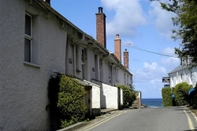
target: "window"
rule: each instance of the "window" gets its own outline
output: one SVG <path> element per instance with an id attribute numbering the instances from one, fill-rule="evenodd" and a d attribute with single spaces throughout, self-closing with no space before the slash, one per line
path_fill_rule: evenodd
<path id="1" fill-rule="evenodd" d="M 25 17 L 25 32 L 24 47 L 24 60 L 27 62 L 32 62 L 32 19 L 31 15 L 26 14 Z"/>

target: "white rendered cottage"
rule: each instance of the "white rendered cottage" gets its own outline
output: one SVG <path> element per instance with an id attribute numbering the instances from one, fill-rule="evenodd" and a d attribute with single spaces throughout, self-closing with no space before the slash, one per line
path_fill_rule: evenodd
<path id="1" fill-rule="evenodd" d="M 49 104 L 48 97 L 48 82 L 51 76 L 56 72 L 71 75 L 85 84 L 92 86 L 90 97 L 91 101 L 91 109 L 112 108 L 117 108 L 122 102 L 122 91 L 114 86 L 116 84 L 122 84 L 128 86 L 132 84 L 132 74 L 127 70 L 128 62 L 128 56 L 126 59 L 126 66 L 122 65 L 120 59 L 118 59 L 121 52 L 120 47 L 118 49 L 120 53 L 113 54 L 106 49 L 103 42 L 107 38 L 99 38 L 96 40 L 81 30 L 53 9 L 50 5 L 50 0 L 0 0 L 0 73 L 0 94 L 1 98 L 0 103 L 0 130 L 11 131 L 31 130 L 34 131 L 45 131 L 50 130 L 50 122 L 49 111 L 46 106 Z M 98 18 L 104 18 L 105 16 L 100 7 L 99 9 Z M 115 40 L 120 40 L 118 35 Z M 106 34 L 102 30 L 101 33 Z M 125 51 L 127 55 L 129 53 Z"/>
<path id="2" fill-rule="evenodd" d="M 192 68 L 190 68 L 190 62 L 191 62 L 189 57 L 182 59 L 180 65 L 174 69 L 170 72 L 168 74 L 170 78 L 170 86 L 171 88 L 176 86 L 178 84 L 184 82 L 186 82 L 193 87 L 197 86 L 196 85 L 197 79 L 197 69 L 196 67 Z"/>

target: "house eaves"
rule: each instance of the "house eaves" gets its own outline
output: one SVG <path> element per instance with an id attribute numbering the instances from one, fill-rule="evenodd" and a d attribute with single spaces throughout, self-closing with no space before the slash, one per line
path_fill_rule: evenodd
<path id="1" fill-rule="evenodd" d="M 180 65 L 168 73 L 168 75 L 179 71 L 189 69 L 189 67 L 184 65 Z"/>
<path id="2" fill-rule="evenodd" d="M 94 47 L 99 49 L 99 52 L 101 52 L 106 55 L 110 54 L 108 53 L 110 52 L 99 43 L 91 36 L 87 34 L 80 29 L 76 26 L 73 24 L 63 16 L 55 10 L 47 3 L 41 0 L 37 0 L 36 2 L 44 9 L 49 11 L 62 20 L 62 23 L 60 23 L 62 27 L 67 28 L 67 30 L 71 30 L 68 33 L 68 34 L 70 37 L 75 39 L 75 42 L 77 42 L 84 45 L 84 46 L 88 46 L 92 43 Z"/>
<path id="3" fill-rule="evenodd" d="M 47 10 L 48 14 L 52 13 L 53 14 L 62 21 L 60 23 L 61 28 L 66 29 L 67 29 L 68 33 L 71 37 L 76 39 L 76 41 L 82 40 L 81 43 L 83 44 L 87 43 L 87 46 L 91 45 L 92 46 L 98 49 L 101 54 L 102 52 L 105 57 L 111 55 L 114 62 L 117 62 L 122 69 L 123 69 L 128 73 L 132 75 L 121 63 L 117 58 L 115 55 L 116 54 L 111 53 L 99 43 L 91 36 L 90 36 L 84 32 L 76 26 L 63 16 L 51 7 L 49 4 L 42 0 L 38 0 L 34 1 L 37 2 L 40 7 L 41 7 L 45 10 Z M 31 1 L 32 2 L 31 0 L 27 0 L 27 1 Z"/>
<path id="4" fill-rule="evenodd" d="M 98 51 L 96 52 L 102 53 L 104 56 L 109 55 L 109 51 L 105 48 L 92 37 L 93 36 L 86 35 L 86 36 L 88 47 L 93 48 L 96 50 Z"/>
<path id="5" fill-rule="evenodd" d="M 69 35 L 73 38 L 78 39 L 82 39 L 86 36 L 83 35 L 88 35 L 76 26 L 63 16 L 51 7 L 49 4 L 42 0 L 36 0 L 36 1 L 40 6 L 41 7 L 45 10 L 47 10 L 48 14 L 52 14 L 56 16 L 56 17 L 60 19 L 60 26 L 62 29 L 66 29 L 68 32 L 67 31 L 68 35 Z"/>
<path id="6" fill-rule="evenodd" d="M 110 56 L 111 61 L 113 61 L 115 65 L 116 63 L 117 65 L 118 66 L 123 70 L 132 76 L 133 76 L 131 72 L 129 72 L 129 70 L 124 67 L 121 63 L 121 61 L 119 61 L 119 60 L 115 54 L 114 53 L 110 53 L 111 58 Z"/>

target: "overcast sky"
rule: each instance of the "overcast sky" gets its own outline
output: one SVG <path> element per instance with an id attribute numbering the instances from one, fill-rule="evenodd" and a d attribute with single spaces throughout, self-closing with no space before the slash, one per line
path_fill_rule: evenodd
<path id="1" fill-rule="evenodd" d="M 83 31 L 95 38 L 96 38 L 96 17 L 95 15 L 98 11 L 98 7 L 103 7 L 103 11 L 106 15 L 107 39 L 107 49 L 112 52 L 114 52 L 114 39 L 116 34 L 119 34 L 121 39 L 122 45 L 122 53 L 126 48 L 129 52 L 129 69 L 133 76 L 134 82 L 133 84 L 136 90 L 142 91 L 142 98 L 161 98 L 161 90 L 166 83 L 162 83 L 162 77 L 167 77 L 169 72 L 180 64 L 179 60 L 174 53 L 174 47 L 179 47 L 180 41 L 174 41 L 171 37 L 172 35 L 171 30 L 175 28 L 173 25 L 171 18 L 176 15 L 175 14 L 162 10 L 158 2 L 151 2 L 148 0 L 51 0 L 51 6 L 57 11 Z M 148 51 L 169 55 L 175 57 L 168 57 L 147 52 Z M 148 50 L 146 52 L 139 49 Z M 134 46 L 138 48 L 134 48 Z"/>

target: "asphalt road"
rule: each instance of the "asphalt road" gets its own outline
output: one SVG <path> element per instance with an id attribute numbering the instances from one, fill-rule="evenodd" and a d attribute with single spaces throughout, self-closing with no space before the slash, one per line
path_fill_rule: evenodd
<path id="1" fill-rule="evenodd" d="M 79 129 L 76 131 L 197 131 L 197 120 L 187 108 L 183 107 L 168 107 L 166 108 L 148 108 L 144 109 L 126 110 L 119 111 L 113 112 L 110 114 L 105 115 L 100 117 L 96 119 L 86 126 Z"/>

